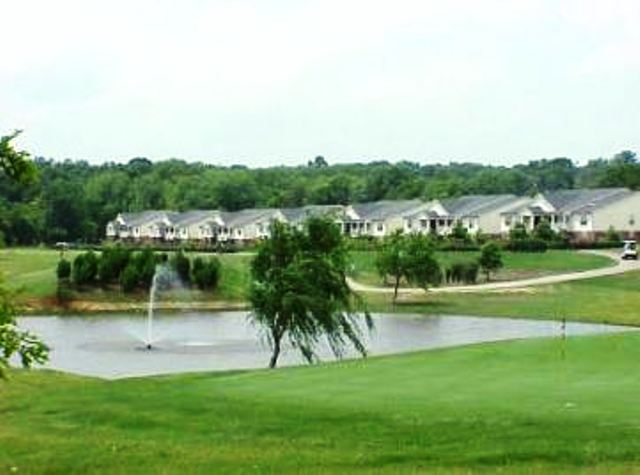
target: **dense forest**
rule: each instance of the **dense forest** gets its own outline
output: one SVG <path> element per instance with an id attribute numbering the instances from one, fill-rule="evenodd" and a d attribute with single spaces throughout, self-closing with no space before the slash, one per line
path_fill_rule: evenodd
<path id="1" fill-rule="evenodd" d="M 485 165 L 472 163 L 425 164 L 403 161 L 394 164 L 384 161 L 367 163 L 330 165 L 320 156 L 300 166 L 251 169 L 236 165 L 226 167 L 173 159 L 153 163 L 145 158 L 135 158 L 126 163 L 107 163 L 95 166 L 85 161 L 57 161 L 41 158 L 34 159 L 38 174 L 36 181 L 28 186 L 18 185 L 4 177 L 0 178 L 0 237 L 7 245 L 49 243 L 59 241 L 99 242 L 103 237 L 106 222 L 122 211 L 136 211 L 148 209 L 212 209 L 235 210 L 252 207 L 295 207 L 307 204 L 340 204 L 388 199 L 439 198 L 467 194 L 512 193 L 520 195 L 531 194 L 537 191 L 586 187 L 624 186 L 640 190 L 640 165 L 634 152 L 623 151 L 608 159 L 595 159 L 582 166 L 567 158 L 542 159 L 511 167 Z"/>

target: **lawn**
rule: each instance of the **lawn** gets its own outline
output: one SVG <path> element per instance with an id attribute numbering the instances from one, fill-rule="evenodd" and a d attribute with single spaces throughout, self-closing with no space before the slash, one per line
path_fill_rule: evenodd
<path id="1" fill-rule="evenodd" d="M 640 325 L 640 272 L 635 271 L 623 274 L 529 288 L 521 291 L 464 293 L 464 294 L 442 294 L 432 293 L 399 297 L 397 304 L 393 305 L 390 295 L 376 294 L 366 294 L 365 297 L 370 309 L 385 312 L 406 312 L 426 314 L 494 316 L 541 319 L 560 319 Z"/>
<path id="2" fill-rule="evenodd" d="M 187 375 L 108 382 L 47 372 L 14 372 L 9 383 L 0 383 L 0 471 L 23 473 L 336 473 L 494 472 L 543 473 L 553 472 L 626 473 L 639 469 L 640 457 L 640 379 L 636 362 L 640 359 L 640 335 L 632 333 L 605 336 L 506 342 L 283 370 Z"/>
<path id="3" fill-rule="evenodd" d="M 570 272 L 582 271 L 609 266 L 613 264 L 613 260 L 603 256 L 566 250 L 550 250 L 544 253 L 521 253 L 507 252 L 503 253 L 504 268 L 493 277 L 492 281 L 503 281 L 521 279 Z M 383 281 L 378 274 L 375 265 L 376 253 L 364 251 L 351 252 L 351 274 L 354 279 L 362 283 L 372 285 L 383 285 Z M 442 267 L 447 267 L 455 261 L 477 259 L 479 252 L 437 252 L 436 256 Z"/>
<path id="4" fill-rule="evenodd" d="M 23 302 L 46 301 L 53 299 L 56 293 L 57 282 L 55 273 L 57 264 L 59 260 L 59 251 L 43 248 L 7 248 L 0 250 L 0 272 L 8 286 L 13 289 L 19 291 L 19 300 Z M 159 298 L 174 298 L 203 301 L 215 300 L 236 302 L 245 300 L 249 281 L 248 267 L 251 256 L 244 254 L 223 254 L 217 256 L 222 264 L 221 279 L 219 285 L 215 292 L 201 292 L 196 290 L 189 292 L 176 292 L 169 296 L 163 296 Z M 91 301 L 145 301 L 148 297 L 146 292 L 124 295 L 116 288 L 104 290 L 99 288 L 89 292 L 76 292 L 74 296 L 77 299 Z M 71 261 L 79 252 L 71 251 L 66 253 L 66 258 Z"/>

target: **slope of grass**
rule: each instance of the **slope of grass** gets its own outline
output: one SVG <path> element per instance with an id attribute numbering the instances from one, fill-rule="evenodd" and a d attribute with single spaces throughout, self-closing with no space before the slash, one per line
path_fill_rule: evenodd
<path id="1" fill-rule="evenodd" d="M 22 301 L 44 300 L 51 299 L 55 296 L 57 283 L 55 271 L 59 258 L 59 251 L 43 248 L 9 248 L 0 250 L 0 273 L 9 287 L 20 292 L 18 298 Z M 225 254 L 217 256 L 221 263 L 221 279 L 218 287 L 215 292 L 202 292 L 195 290 L 187 292 L 174 292 L 169 298 L 205 301 L 209 300 L 242 301 L 246 298 L 246 292 L 249 282 L 249 263 L 251 256 L 246 255 Z M 90 291 L 76 292 L 74 297 L 80 300 L 121 302 L 132 301 L 144 301 L 149 297 L 145 291 L 131 294 L 124 294 L 117 289 L 117 285 L 107 289 L 96 288 Z M 79 252 L 75 251 L 70 251 L 65 254 L 66 259 L 72 261 Z"/>
<path id="2" fill-rule="evenodd" d="M 532 340 L 473 346 L 303 368 L 263 371 L 190 375 L 108 382 L 44 372 L 14 372 L 11 382 L 0 384 L 0 471 L 15 469 L 20 473 L 353 473 L 395 473 L 471 471 L 570 472 L 585 468 L 594 473 L 625 472 L 639 467 L 640 455 L 640 380 L 637 369 L 640 352 L 640 334 L 625 334 L 558 340 Z"/>
<path id="3" fill-rule="evenodd" d="M 503 252 L 504 267 L 491 279 L 497 281 L 504 281 L 570 272 L 582 271 L 609 266 L 613 264 L 612 260 L 606 257 L 597 255 L 564 250 L 550 250 L 544 253 L 525 253 Z M 351 252 L 351 274 L 357 281 L 371 285 L 382 285 L 383 281 L 378 274 L 375 266 L 376 252 Z M 442 267 L 447 267 L 455 261 L 477 259 L 479 252 L 437 252 L 436 256 Z"/>
<path id="4" fill-rule="evenodd" d="M 531 288 L 524 291 L 500 292 L 485 292 L 458 294 L 443 294 L 431 293 L 399 298 L 397 304 L 393 305 L 390 295 L 372 294 L 364 295 L 370 308 L 376 311 L 411 312 L 427 314 L 498 316 L 543 319 L 560 319 L 640 325 L 640 272 L 634 271 L 623 274 Z"/>

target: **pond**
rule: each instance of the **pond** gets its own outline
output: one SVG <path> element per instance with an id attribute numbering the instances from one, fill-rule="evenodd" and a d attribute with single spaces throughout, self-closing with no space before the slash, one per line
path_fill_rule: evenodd
<path id="1" fill-rule="evenodd" d="M 108 378 L 116 378 L 185 372 L 259 368 L 266 367 L 270 354 L 269 347 L 257 328 L 247 321 L 246 312 L 203 312 L 199 313 L 157 314 L 154 325 L 154 346 L 150 351 L 145 348 L 146 318 L 141 314 L 114 314 L 85 317 L 21 317 L 18 322 L 22 328 L 31 330 L 41 337 L 51 348 L 50 360 L 45 367 L 78 374 Z M 630 328 L 599 324 L 567 323 L 564 329 L 561 322 L 460 316 L 384 315 L 374 315 L 375 328 L 373 332 L 364 336 L 371 356 L 500 340 L 567 335 L 578 335 L 625 331 Z M 298 365 L 304 362 L 297 352 L 285 345 L 279 361 L 280 366 Z M 329 361 L 335 358 L 324 344 L 319 350 L 322 361 Z M 355 357 L 354 352 L 347 352 L 346 357 Z"/>

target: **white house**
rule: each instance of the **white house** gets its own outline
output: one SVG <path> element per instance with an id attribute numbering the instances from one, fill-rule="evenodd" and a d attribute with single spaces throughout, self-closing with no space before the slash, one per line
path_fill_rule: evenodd
<path id="1" fill-rule="evenodd" d="M 516 224 L 523 224 L 525 228 L 531 231 L 542 221 L 548 222 L 555 231 L 566 231 L 577 239 L 586 240 L 592 240 L 607 232 L 611 228 L 629 235 L 634 234 L 639 229 L 635 219 L 640 213 L 640 193 L 631 191 L 625 188 L 601 188 L 595 189 L 563 190 L 538 194 L 522 203 L 502 213 L 502 233 L 508 233 Z"/>
<path id="2" fill-rule="evenodd" d="M 404 232 L 433 233 L 439 235 L 448 235 L 456 224 L 460 223 L 471 234 L 475 234 L 481 231 L 486 234 L 497 235 L 501 233 L 501 212 L 519 202 L 520 198 L 510 194 L 500 194 L 496 195 L 470 195 L 454 198 L 444 199 L 431 201 L 415 211 L 404 216 Z"/>

